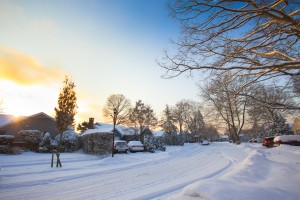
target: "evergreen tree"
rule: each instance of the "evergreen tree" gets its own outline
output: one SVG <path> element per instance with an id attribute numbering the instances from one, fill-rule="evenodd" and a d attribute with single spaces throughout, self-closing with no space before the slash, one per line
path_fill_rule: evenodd
<path id="1" fill-rule="evenodd" d="M 145 105 L 140 99 L 139 101 L 137 101 L 135 106 L 134 108 L 130 110 L 129 119 L 130 123 L 136 127 L 139 127 L 140 133 L 140 139 L 143 144 L 144 144 L 144 132 L 147 128 L 151 127 L 155 127 L 157 123 L 157 119 L 153 110 L 149 105 Z"/>
<path id="2" fill-rule="evenodd" d="M 289 128 L 287 124 L 286 125 L 286 121 L 280 114 L 276 113 L 275 113 L 273 117 L 273 121 L 272 122 L 267 128 L 267 134 L 272 136 L 288 134 L 289 132 Z"/>
<path id="3" fill-rule="evenodd" d="M 171 111 L 171 110 L 167 104 L 166 107 L 164 111 L 163 110 L 163 115 L 160 121 L 160 127 L 162 127 L 162 129 L 163 129 L 165 133 L 170 135 L 177 131 L 177 127 L 175 125 L 175 119 Z"/>
<path id="4" fill-rule="evenodd" d="M 162 117 L 160 121 L 160 126 L 165 133 L 166 134 L 165 137 L 166 143 L 169 145 L 176 145 L 178 144 L 180 139 L 178 138 L 177 133 L 177 128 L 175 124 L 175 120 L 176 121 L 173 114 L 172 114 L 171 110 L 167 104 L 166 107 L 163 113 Z"/>
<path id="5" fill-rule="evenodd" d="M 64 81 L 64 85 L 63 89 L 61 89 L 58 99 L 58 107 L 55 107 L 56 128 L 57 130 L 60 134 L 60 139 L 58 143 L 57 158 L 57 168 L 59 164 L 61 168 L 61 163 L 59 157 L 60 152 L 61 150 L 61 146 L 62 134 L 67 130 L 69 126 L 74 126 L 75 120 L 74 118 L 76 113 L 77 113 L 76 108 L 77 110 L 77 99 L 76 94 L 74 90 L 75 86 L 74 82 L 71 80 L 66 76 Z"/>
<path id="6" fill-rule="evenodd" d="M 189 117 L 188 117 L 186 122 L 188 131 L 193 135 L 194 139 L 197 138 L 201 138 L 205 131 L 205 124 L 204 119 L 200 111 L 201 110 L 196 110 L 192 112 L 191 112 Z"/>
<path id="7" fill-rule="evenodd" d="M 80 131 L 81 133 L 88 129 L 89 123 L 85 121 L 77 125 L 77 131 Z"/>

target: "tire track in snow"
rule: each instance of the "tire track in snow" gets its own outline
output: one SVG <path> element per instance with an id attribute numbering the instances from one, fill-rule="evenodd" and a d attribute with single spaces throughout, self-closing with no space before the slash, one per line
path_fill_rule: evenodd
<path id="1" fill-rule="evenodd" d="M 145 154 L 142 156 L 153 158 L 137 163 L 127 163 L 118 167 L 106 164 L 102 161 L 105 160 L 109 163 L 111 159 L 107 158 L 98 161 L 99 163 L 93 161 L 91 165 L 87 165 L 82 168 L 71 170 L 62 167 L 65 175 L 61 177 L 55 173 L 56 169 L 51 175 L 52 177 L 46 176 L 42 171 L 35 176 L 35 171 L 27 176 L 34 176 L 35 179 L 26 180 L 26 176 L 15 176 L 19 180 L 14 180 L 6 184 L 2 180 L 0 187 L 1 192 L 6 193 L 6 198 L 14 196 L 13 191 L 17 188 L 17 193 L 20 194 L 20 198 L 26 197 L 29 199 L 40 199 L 44 197 L 48 199 L 79 199 L 83 198 L 88 199 L 146 199 L 158 197 L 180 189 L 187 185 L 200 180 L 212 178 L 224 174 L 234 165 L 234 161 L 223 155 L 220 147 L 215 147 L 213 144 L 207 148 L 206 147 L 194 144 L 194 145 L 173 149 L 172 152 L 159 152 L 155 154 Z M 113 159 L 122 159 L 124 156 L 128 159 L 140 157 L 140 154 L 130 154 L 126 155 L 118 155 Z M 42 197 L 34 192 L 41 190 L 46 192 Z M 107 167 L 104 170 L 100 167 Z M 7 179 L 12 177 L 4 177 Z"/>

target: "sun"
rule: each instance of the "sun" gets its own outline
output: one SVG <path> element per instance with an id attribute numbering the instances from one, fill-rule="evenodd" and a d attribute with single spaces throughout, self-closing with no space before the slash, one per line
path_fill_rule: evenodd
<path id="1" fill-rule="evenodd" d="M 41 112 L 49 113 L 49 114 L 53 113 L 57 101 L 58 91 L 47 86 L 37 85 L 21 85 L 13 83 L 5 83 L 5 85 L 1 81 L 1 85 L 6 86 L 3 89 L 0 99 L 3 99 L 3 106 L 5 113 L 13 115 L 17 117 L 22 116 L 29 116 Z"/>

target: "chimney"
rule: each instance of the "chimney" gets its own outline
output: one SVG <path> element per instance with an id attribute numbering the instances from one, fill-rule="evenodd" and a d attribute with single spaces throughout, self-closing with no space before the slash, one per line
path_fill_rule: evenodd
<path id="1" fill-rule="evenodd" d="M 94 129 L 94 118 L 89 118 L 88 128 L 90 129 Z"/>

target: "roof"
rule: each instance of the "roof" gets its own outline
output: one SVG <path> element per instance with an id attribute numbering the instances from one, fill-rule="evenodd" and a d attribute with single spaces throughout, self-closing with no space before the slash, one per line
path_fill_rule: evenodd
<path id="1" fill-rule="evenodd" d="M 4 114 L 0 114 L 0 126 L 4 125 L 5 124 L 10 123 L 12 121 L 16 120 L 16 117 L 14 115 Z"/>
<path id="2" fill-rule="evenodd" d="M 85 135 L 95 133 L 105 133 L 112 132 L 113 130 L 113 126 L 112 124 L 108 124 L 96 122 L 94 126 L 94 129 L 89 129 L 83 132 L 82 135 Z M 118 132 L 122 135 L 135 135 L 136 130 L 134 128 L 128 127 L 117 125 L 115 127 Z"/>
<path id="3" fill-rule="evenodd" d="M 163 136 L 165 132 L 163 131 L 153 131 L 154 138 L 155 137 L 162 137 Z"/>
<path id="4" fill-rule="evenodd" d="M 103 127 L 104 128 L 89 129 L 83 132 L 81 135 L 82 136 L 95 133 L 111 133 L 112 131 L 112 129 L 111 128 Z"/>
<path id="5" fill-rule="evenodd" d="M 15 118 L 15 119 L 10 121 L 7 123 L 0 125 L 0 128 L 10 125 L 14 123 L 19 122 L 32 118 L 48 118 L 54 121 L 55 121 L 55 119 L 48 115 L 43 112 L 39 112 L 41 113 L 37 113 L 29 116 L 25 116 L 20 118 Z"/>

